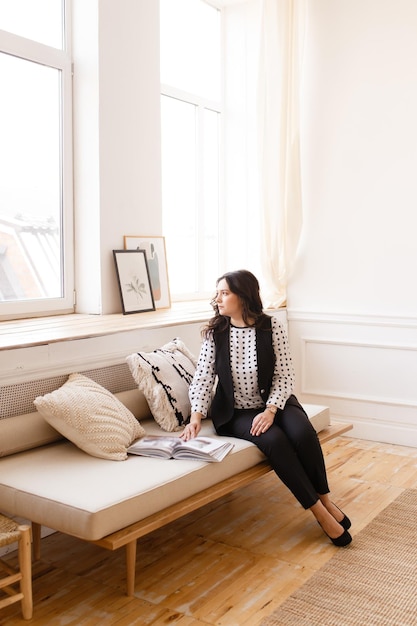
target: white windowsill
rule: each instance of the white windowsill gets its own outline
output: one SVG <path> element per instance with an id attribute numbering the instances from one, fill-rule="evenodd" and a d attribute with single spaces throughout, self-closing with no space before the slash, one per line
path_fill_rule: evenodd
<path id="1" fill-rule="evenodd" d="M 173 303 L 171 307 L 148 312 L 124 315 L 120 314 L 101 315 L 73 314 L 34 318 L 0 322 L 0 350 L 5 350 L 42 345 L 51 343 L 109 335 L 139 329 L 147 329 L 194 323 L 203 323 L 212 316 L 213 310 L 208 301 L 198 301 Z"/>
<path id="2" fill-rule="evenodd" d="M 200 301 L 178 302 L 172 304 L 170 308 L 147 312 L 126 315 L 120 314 L 99 315 L 79 314 L 73 314 L 34 318 L 0 322 L 0 351 L 74 340 L 115 334 L 138 329 L 148 329 L 196 323 L 204 324 L 213 314 L 213 310 L 208 301 Z M 273 310 L 267 312 L 273 314 Z M 284 308 L 278 310 L 283 312 Z"/>

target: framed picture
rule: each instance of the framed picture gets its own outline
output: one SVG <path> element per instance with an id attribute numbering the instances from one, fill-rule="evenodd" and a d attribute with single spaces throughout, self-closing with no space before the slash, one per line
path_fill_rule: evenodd
<path id="1" fill-rule="evenodd" d="M 123 310 L 123 314 L 142 312 L 155 310 L 155 306 L 153 296 L 145 250 L 113 250 L 113 254 L 116 268 Z"/>
<path id="2" fill-rule="evenodd" d="M 156 309 L 169 308 L 171 305 L 166 256 L 165 239 L 163 236 L 124 236 L 124 246 L 126 250 L 136 249 L 136 250 L 145 250 L 154 300 Z"/>

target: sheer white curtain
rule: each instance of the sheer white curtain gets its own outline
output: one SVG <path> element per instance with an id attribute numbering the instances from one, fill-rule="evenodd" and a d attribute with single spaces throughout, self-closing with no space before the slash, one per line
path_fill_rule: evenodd
<path id="1" fill-rule="evenodd" d="M 306 0 L 261 0 L 262 8 L 258 86 L 259 177 L 260 195 L 261 231 L 262 293 L 265 307 L 282 307 L 286 302 L 287 283 L 294 263 L 302 225 L 300 154 L 300 109 L 299 104 L 302 56 L 306 11 Z"/>

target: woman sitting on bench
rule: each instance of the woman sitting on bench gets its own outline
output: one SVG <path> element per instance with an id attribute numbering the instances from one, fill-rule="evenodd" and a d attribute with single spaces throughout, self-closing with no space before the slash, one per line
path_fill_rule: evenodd
<path id="1" fill-rule="evenodd" d="M 264 313 L 257 278 L 246 269 L 227 273 L 218 279 L 216 295 L 212 302 L 215 313 L 203 331 L 203 341 L 196 371 L 190 387 L 191 417 L 180 437 L 186 440 L 196 437 L 200 431 L 202 418 L 207 415 L 214 385 L 217 378 L 216 390 L 210 409 L 210 416 L 219 435 L 241 438 L 255 443 L 267 458 L 275 472 L 304 508 L 311 511 L 326 534 L 336 546 L 346 546 L 353 540 L 348 530 L 351 525 L 349 518 L 331 501 L 323 454 L 317 435 L 304 410 L 293 393 L 294 375 L 286 332 L 277 319 Z"/>

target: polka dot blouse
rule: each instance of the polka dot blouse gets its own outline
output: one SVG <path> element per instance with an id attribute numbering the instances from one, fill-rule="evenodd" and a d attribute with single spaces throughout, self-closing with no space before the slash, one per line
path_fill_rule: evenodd
<path id="1" fill-rule="evenodd" d="M 230 326 L 230 345 L 231 365 L 234 394 L 235 408 L 263 408 L 264 404 L 259 391 L 257 375 L 256 330 L 252 327 L 239 328 Z M 272 317 L 272 334 L 274 351 L 276 356 L 276 361 L 272 384 L 267 404 L 272 404 L 282 409 L 293 391 L 294 383 L 294 372 L 291 359 L 286 331 L 277 318 Z M 189 390 L 189 394 L 192 412 L 199 412 L 206 416 L 212 393 L 213 387 L 216 379 L 215 364 L 215 340 L 211 337 L 204 340 L 201 349 L 195 374 Z"/>

